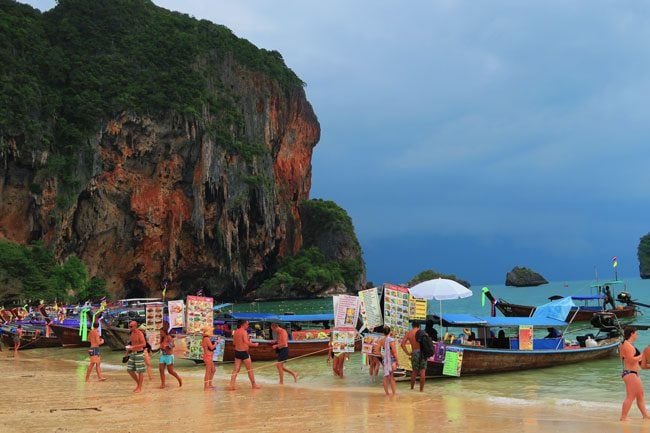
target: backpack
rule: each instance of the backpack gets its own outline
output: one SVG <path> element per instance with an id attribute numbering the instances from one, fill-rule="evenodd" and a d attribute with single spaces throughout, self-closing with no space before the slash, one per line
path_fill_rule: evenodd
<path id="1" fill-rule="evenodd" d="M 430 336 L 426 332 L 422 330 L 418 330 L 415 336 L 416 341 L 420 344 L 420 348 L 421 354 L 424 359 L 427 359 L 434 355 L 434 345 L 432 340 Z"/>

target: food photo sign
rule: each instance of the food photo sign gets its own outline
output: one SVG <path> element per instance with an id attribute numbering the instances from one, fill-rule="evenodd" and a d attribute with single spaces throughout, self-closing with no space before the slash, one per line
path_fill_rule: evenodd
<path id="1" fill-rule="evenodd" d="M 187 333 L 193 334 L 194 333 L 202 333 L 204 328 L 208 326 L 211 328 L 213 327 L 213 313 L 212 309 L 213 305 L 213 298 L 209 297 L 189 296 L 187 298 L 187 320 L 186 325 Z"/>

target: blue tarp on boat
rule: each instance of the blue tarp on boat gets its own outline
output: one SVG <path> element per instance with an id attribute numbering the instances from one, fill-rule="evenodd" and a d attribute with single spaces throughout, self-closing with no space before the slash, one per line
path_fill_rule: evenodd
<path id="1" fill-rule="evenodd" d="M 548 327 L 565 326 L 569 325 L 565 321 L 544 317 L 488 317 L 476 316 L 468 314 L 442 314 L 443 326 L 466 327 L 518 327 L 524 325 L 530 325 L 540 327 Z M 439 317 L 434 320 L 439 322 Z"/>
<path id="2" fill-rule="evenodd" d="M 571 297 L 565 297 L 545 304 L 536 308 L 532 317 L 535 318 L 545 318 L 554 319 L 560 321 L 564 321 L 564 320 L 575 305 Z"/>

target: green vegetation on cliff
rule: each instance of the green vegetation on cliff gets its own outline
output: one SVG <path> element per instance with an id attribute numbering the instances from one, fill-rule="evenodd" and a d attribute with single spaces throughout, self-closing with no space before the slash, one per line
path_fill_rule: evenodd
<path id="1" fill-rule="evenodd" d="M 232 60 L 250 71 L 265 74 L 287 92 L 304 84 L 286 65 L 278 52 L 259 49 L 245 39 L 238 38 L 226 27 L 160 8 L 148 0 L 59 0 L 56 7 L 45 13 L 11 0 L 0 0 L 0 155 L 10 150 L 10 143 L 18 141 L 20 149 L 48 151 L 50 158 L 42 176 L 56 176 L 60 183 L 59 206 L 65 209 L 70 203 L 72 194 L 91 173 L 93 157 L 89 139 L 97 134 L 100 124 L 121 111 L 143 114 L 173 112 L 196 118 L 206 112 L 213 121 L 211 136 L 226 150 L 250 158 L 261 153 L 259 143 L 248 143 L 244 138 L 244 126 L 234 97 L 214 72 Z"/>
<path id="2" fill-rule="evenodd" d="M 470 283 L 457 277 L 453 274 L 443 274 L 430 269 L 421 272 L 408 281 L 407 286 L 411 287 L 421 282 L 433 279 L 441 278 L 445 279 L 449 279 L 457 282 L 468 288 L 470 287 Z"/>
<path id="3" fill-rule="evenodd" d="M 640 238 L 640 240 L 637 251 L 639 263 L 640 277 L 644 279 L 650 278 L 650 232 L 644 236 Z"/>
<path id="4" fill-rule="evenodd" d="M 359 288 L 363 283 L 364 265 L 361 255 L 361 249 L 355 233 L 352 221 L 345 210 L 332 201 L 314 199 L 301 203 L 300 210 L 302 225 L 303 247 L 296 255 L 282 259 L 276 272 L 261 284 L 261 288 L 267 293 L 279 288 L 285 291 L 306 291 L 316 294 L 325 289 L 342 285 L 351 290 Z"/>
<path id="5" fill-rule="evenodd" d="M 85 264 L 76 257 L 72 256 L 62 264 L 57 264 L 52 253 L 45 248 L 40 242 L 28 247 L 0 239 L 0 303 L 20 303 L 29 301 L 34 302 L 43 299 L 49 301 L 85 300 L 90 299 L 95 301 L 103 296 L 107 296 L 106 285 L 104 280 L 94 277 L 89 279 Z"/>

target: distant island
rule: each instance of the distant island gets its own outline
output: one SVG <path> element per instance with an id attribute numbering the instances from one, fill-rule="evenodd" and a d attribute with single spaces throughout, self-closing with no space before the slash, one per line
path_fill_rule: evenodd
<path id="1" fill-rule="evenodd" d="M 548 281 L 538 273 L 526 267 L 515 267 L 506 274 L 506 279 L 505 286 L 526 287 L 530 287 L 548 284 Z"/>

